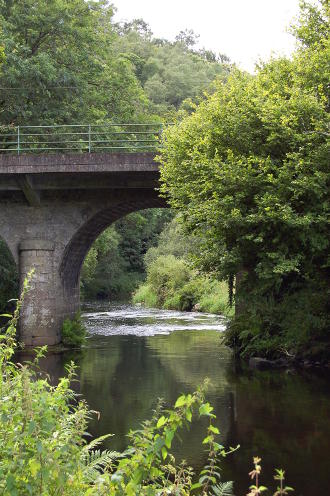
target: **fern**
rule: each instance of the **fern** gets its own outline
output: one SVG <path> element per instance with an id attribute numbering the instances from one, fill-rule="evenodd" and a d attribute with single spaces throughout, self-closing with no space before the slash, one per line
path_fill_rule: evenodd
<path id="1" fill-rule="evenodd" d="M 82 455 L 83 455 L 93 450 L 101 444 L 105 440 L 114 435 L 112 434 L 107 434 L 102 436 L 101 436 L 93 440 L 82 448 Z"/>
<path id="2" fill-rule="evenodd" d="M 215 487 L 214 485 L 212 489 L 213 493 L 213 496 L 233 496 L 233 482 L 231 481 L 226 481 L 228 482 L 218 483 Z"/>
<path id="3" fill-rule="evenodd" d="M 110 467 L 113 463 L 120 455 L 118 452 L 113 451 L 96 449 L 103 441 L 112 436 L 112 434 L 108 434 L 99 437 L 91 441 L 90 443 L 83 447 L 81 454 L 81 460 L 84 467 L 84 477 L 87 482 L 93 482 L 101 472 Z"/>
<path id="4" fill-rule="evenodd" d="M 84 479 L 88 482 L 93 483 L 101 473 L 103 473 L 106 469 L 111 467 L 114 461 L 119 457 L 119 453 L 114 451 L 104 450 L 105 451 L 97 450 L 92 450 L 94 451 L 89 451 L 82 456 L 82 460 L 84 467 L 83 471 Z"/>

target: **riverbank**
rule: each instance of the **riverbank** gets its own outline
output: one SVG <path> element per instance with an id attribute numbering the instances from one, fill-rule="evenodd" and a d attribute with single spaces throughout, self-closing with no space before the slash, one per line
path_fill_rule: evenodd
<path id="1" fill-rule="evenodd" d="M 172 255 L 165 255 L 157 258 L 150 263 L 147 267 L 147 278 L 145 283 L 140 286 L 133 295 L 133 303 L 140 303 L 149 308 L 155 308 L 184 311 L 191 311 L 191 310 L 224 315 L 227 317 L 233 315 L 233 310 L 228 303 L 228 286 L 226 282 L 213 279 L 198 274 L 190 268 L 184 260 L 177 258 Z"/>

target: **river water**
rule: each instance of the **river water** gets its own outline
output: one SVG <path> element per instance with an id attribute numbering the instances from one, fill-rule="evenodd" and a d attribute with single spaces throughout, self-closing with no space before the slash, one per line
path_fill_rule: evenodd
<path id="1" fill-rule="evenodd" d="M 69 351 L 48 356 L 42 364 L 55 381 L 64 371 L 64 367 L 72 358 L 78 366 L 78 381 L 75 386 L 87 401 L 91 409 L 101 412 L 99 420 L 95 417 L 90 426 L 91 435 L 96 436 L 111 432 L 116 435 L 109 440 L 109 449 L 123 450 L 127 444 L 127 431 L 138 428 L 141 421 L 150 417 L 159 397 L 169 406 L 183 392 L 193 392 L 207 376 L 211 381 L 207 397 L 214 407 L 223 444 L 230 446 L 241 445 L 240 449 L 221 463 L 223 480 L 235 480 L 235 495 L 246 495 L 249 482 L 248 472 L 252 469 L 252 456 L 261 456 L 265 484 L 272 488 L 276 485 L 272 480 L 273 468 L 285 468 L 289 485 L 295 486 L 295 495 L 324 496 L 330 494 L 330 420 L 329 374 L 293 371 L 253 371 L 235 361 L 229 349 L 220 341 L 226 324 L 220 317 L 206 314 L 156 310 L 127 305 L 112 305 L 108 303 L 92 303 L 85 306 L 84 316 L 89 334 L 86 348 L 78 352 Z M 206 424 L 199 422 L 193 424 L 190 431 L 182 434 L 182 442 L 175 445 L 176 459 L 184 458 L 197 470 L 205 462 L 205 454 L 201 445 Z"/>

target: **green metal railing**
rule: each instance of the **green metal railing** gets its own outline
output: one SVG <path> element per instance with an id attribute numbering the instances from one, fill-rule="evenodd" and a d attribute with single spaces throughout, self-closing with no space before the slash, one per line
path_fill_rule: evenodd
<path id="1" fill-rule="evenodd" d="M 157 151 L 163 126 L 158 123 L 143 123 L 111 124 L 82 125 L 24 126 L 0 126 L 0 154 L 50 153 L 63 152 L 68 153 L 91 152 L 138 152 Z"/>

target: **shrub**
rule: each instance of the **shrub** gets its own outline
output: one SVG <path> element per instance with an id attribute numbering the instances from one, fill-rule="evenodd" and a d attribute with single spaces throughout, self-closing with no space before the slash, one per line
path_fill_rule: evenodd
<path id="1" fill-rule="evenodd" d="M 157 307 L 157 296 L 153 291 L 149 284 L 145 283 L 140 286 L 133 295 L 133 303 L 143 303 L 145 306 L 153 308 L 153 307 Z"/>
<path id="2" fill-rule="evenodd" d="M 149 256 L 150 249 L 147 253 L 149 261 L 147 267 L 147 281 L 137 289 L 133 296 L 133 303 L 142 303 L 148 307 L 158 307 L 175 310 L 186 311 L 190 311 L 196 308 L 201 311 L 213 313 L 222 314 L 229 316 L 233 315 L 233 309 L 229 308 L 228 301 L 228 286 L 226 282 L 221 282 L 199 274 L 187 265 L 185 260 L 177 258 L 173 255 L 160 255 L 157 257 Z M 154 254 L 156 249 L 152 248 Z"/>
<path id="3" fill-rule="evenodd" d="M 232 316 L 234 312 L 233 308 L 229 306 L 228 299 L 228 284 L 224 281 L 218 281 L 209 279 L 207 284 L 199 301 L 199 306 L 201 311 L 206 312 L 218 314 L 222 314 L 228 316 Z"/>
<path id="4" fill-rule="evenodd" d="M 63 344 L 71 346 L 80 346 L 85 343 L 86 339 L 86 329 L 82 321 L 80 312 L 78 312 L 73 319 L 67 319 L 63 322 L 62 331 L 62 340 Z"/>

